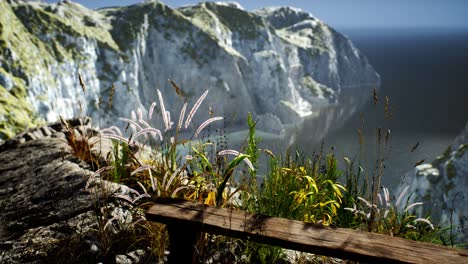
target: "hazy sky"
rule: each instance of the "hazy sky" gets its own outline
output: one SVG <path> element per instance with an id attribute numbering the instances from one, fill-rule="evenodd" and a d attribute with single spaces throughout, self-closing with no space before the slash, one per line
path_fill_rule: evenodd
<path id="1" fill-rule="evenodd" d="M 332 26 L 339 28 L 386 27 L 397 28 L 407 28 L 411 27 L 416 28 L 463 28 L 468 29 L 468 0 L 288 0 L 237 0 L 243 7 L 250 10 L 268 6 L 285 6 L 285 5 L 298 7 L 311 13 Z M 89 8 L 95 8 L 107 6 L 126 5 L 142 2 L 138 0 L 73 0 Z M 199 1 L 193 0 L 166 0 L 162 1 L 172 7 L 196 3 Z M 57 0 L 46 0 L 46 2 L 57 2 Z"/>

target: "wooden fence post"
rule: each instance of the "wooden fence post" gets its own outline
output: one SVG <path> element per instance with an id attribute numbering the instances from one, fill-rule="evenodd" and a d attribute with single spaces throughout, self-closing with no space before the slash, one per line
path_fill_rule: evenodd
<path id="1" fill-rule="evenodd" d="M 196 263 L 198 256 L 196 248 L 198 241 L 200 237 L 200 230 L 194 225 L 177 221 L 178 222 L 167 224 L 167 227 L 169 235 L 169 243 L 170 241 L 169 249 L 170 253 L 168 259 L 168 263 L 171 264 L 192 263 Z"/>

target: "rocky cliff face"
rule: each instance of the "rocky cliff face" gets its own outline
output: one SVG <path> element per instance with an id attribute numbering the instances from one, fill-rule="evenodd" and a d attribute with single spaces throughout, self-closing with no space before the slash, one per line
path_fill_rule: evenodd
<path id="1" fill-rule="evenodd" d="M 2 138 L 7 138 L 36 120 L 56 121 L 58 115 L 69 117 L 85 114 L 91 115 L 103 125 L 112 123 L 120 116 L 129 116 L 131 111 L 141 108 L 145 114 L 151 103 L 157 99 L 156 89 L 162 90 L 169 111 L 177 114 L 183 103 L 166 80 L 174 79 L 190 102 L 207 89 L 211 90 L 208 100 L 201 112 L 201 118 L 208 117 L 208 106 L 218 115 L 230 116 L 235 113 L 238 117 L 234 123 L 243 123 L 247 111 L 264 120 L 259 128 L 268 132 L 282 133 L 285 125 L 300 125 L 306 119 L 320 121 L 317 125 L 326 128 L 332 123 L 342 122 L 364 102 L 362 93 L 379 84 L 379 77 L 367 60 L 347 39 L 310 14 L 294 8 L 268 8 L 249 13 L 237 4 L 207 3 L 173 9 L 159 2 L 147 2 L 131 6 L 91 10 L 70 1 L 53 4 L 16 0 L 0 1 L 0 89 L 2 103 L 0 107 L 0 130 Z M 78 72 L 86 85 L 86 94 L 78 84 Z M 112 94 L 112 104 L 107 103 Z"/>
<path id="2" fill-rule="evenodd" d="M 423 209 L 424 213 L 432 214 L 434 220 L 453 225 L 454 234 L 459 235 L 458 240 L 468 241 L 468 232 L 467 228 L 468 216 L 468 196 L 466 191 L 468 186 L 468 123 L 464 130 L 454 141 L 452 145 L 448 147 L 446 151 L 434 161 L 429 164 L 424 164 L 417 166 L 411 174 L 404 179 L 405 185 L 410 185 L 410 190 L 413 194 L 413 200 L 424 202 Z"/>

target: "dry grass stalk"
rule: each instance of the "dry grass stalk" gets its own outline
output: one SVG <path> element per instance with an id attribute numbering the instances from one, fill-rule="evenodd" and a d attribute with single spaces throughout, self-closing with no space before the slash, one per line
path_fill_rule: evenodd
<path id="1" fill-rule="evenodd" d="M 362 147 L 364 144 L 364 136 L 362 131 L 359 127 L 359 129 L 357 129 L 357 131 L 359 138 L 359 143 Z"/>
<path id="2" fill-rule="evenodd" d="M 197 138 L 201 131 L 207 126 L 211 123 L 216 121 L 223 120 L 223 117 L 214 117 L 212 118 L 211 118 L 207 120 L 200 125 L 196 131 L 194 135 L 195 137 L 196 138 Z"/>
<path id="3" fill-rule="evenodd" d="M 111 89 L 110 91 L 108 105 L 108 109 L 111 109 L 112 107 L 112 102 L 115 91 L 115 85 L 116 84 L 112 83 Z"/>
<path id="4" fill-rule="evenodd" d="M 170 84 L 171 84 L 175 91 L 178 96 L 184 101 L 185 101 L 185 96 L 181 88 L 173 81 L 169 79 L 168 80 Z"/>
<path id="5" fill-rule="evenodd" d="M 185 129 L 187 129 L 193 117 L 196 112 L 207 95 L 208 94 L 208 90 L 206 90 L 200 97 L 196 102 L 189 113 L 189 114 L 186 120 L 185 125 Z"/>
<path id="6" fill-rule="evenodd" d="M 379 99 L 377 94 L 377 90 L 375 87 L 373 90 L 373 99 L 374 105 L 377 105 Z"/>
<path id="7" fill-rule="evenodd" d="M 84 94 L 86 94 L 86 86 L 84 82 L 80 73 L 78 73 L 79 83 L 82 89 Z"/>
<path id="8" fill-rule="evenodd" d="M 385 98 L 384 111 L 384 115 L 386 120 L 387 119 L 391 117 L 389 102 L 389 98 L 387 95 Z"/>

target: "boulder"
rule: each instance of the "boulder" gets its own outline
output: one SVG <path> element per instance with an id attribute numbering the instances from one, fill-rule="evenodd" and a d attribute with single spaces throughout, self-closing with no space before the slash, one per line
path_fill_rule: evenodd
<path id="1" fill-rule="evenodd" d="M 7 141 L 0 148 L 0 263 L 94 263 L 98 262 L 109 263 L 145 263 L 152 260 L 146 248 L 130 250 L 128 234 L 132 234 L 132 225 L 139 217 L 132 204 L 115 196 L 124 195 L 135 198 L 135 191 L 126 186 L 106 181 L 97 176 L 89 182 L 89 177 L 94 174 L 93 165 L 85 163 L 73 155 L 66 138 L 67 132 L 71 130 L 77 133 L 93 131 L 89 119 L 75 119 L 68 122 L 68 127 L 57 123 L 29 130 Z"/>

